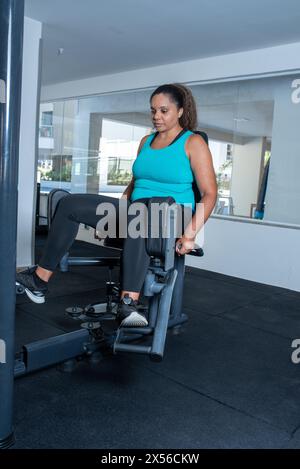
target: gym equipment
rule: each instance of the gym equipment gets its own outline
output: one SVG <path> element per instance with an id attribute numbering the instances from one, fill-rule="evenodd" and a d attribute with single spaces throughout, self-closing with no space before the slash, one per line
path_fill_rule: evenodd
<path id="1" fill-rule="evenodd" d="M 159 229 L 160 237 L 155 239 L 146 239 L 148 253 L 151 257 L 150 265 L 144 283 L 143 295 L 149 299 L 149 326 L 141 328 L 117 328 L 109 334 L 105 332 L 103 322 L 108 320 L 113 321 L 115 317 L 115 301 L 118 295 L 118 287 L 110 279 L 107 283 L 107 304 L 90 305 L 84 309 L 73 307 L 68 308 L 69 317 L 82 321 L 81 328 L 77 331 L 38 341 L 31 344 L 24 345 L 15 366 L 15 376 L 20 376 L 30 372 L 84 355 L 91 356 L 95 353 L 99 356 L 109 350 L 114 353 L 127 352 L 146 354 L 154 361 L 162 361 L 168 328 L 178 327 L 187 320 L 187 316 L 181 311 L 184 274 L 184 256 L 175 255 L 176 231 L 176 211 L 170 207 L 175 203 L 173 197 L 152 197 L 151 202 L 163 204 L 164 211 Z M 106 265 L 111 269 L 119 264 L 119 258 L 114 257 L 84 258 L 72 258 L 65 256 L 62 263 L 63 271 L 67 270 L 69 265 Z M 54 190 L 49 197 L 49 209 L 50 219 L 54 215 L 59 202 L 67 193 L 62 190 Z M 116 248 L 117 240 L 107 238 L 104 244 L 107 248 L 112 246 L 121 253 L 121 244 Z M 202 249 L 197 247 L 192 251 L 193 255 L 199 256 L 203 255 Z M 22 286 L 17 286 L 16 293 L 23 293 Z M 161 237 L 163 232 L 170 233 L 166 239 Z"/>
<path id="2" fill-rule="evenodd" d="M 259 219 L 263 219 L 264 217 L 265 203 L 265 199 L 268 180 L 270 164 L 270 159 L 272 158 L 269 158 L 264 168 L 261 184 L 259 191 L 256 207 L 255 211 L 254 218 Z"/>
<path id="3" fill-rule="evenodd" d="M 1 223 L 0 236 L 0 257 L 1 261 L 0 278 L 0 392 L 0 448 L 8 448 L 14 441 L 12 420 L 13 410 L 14 346 L 15 300 L 16 243 L 17 213 L 18 156 L 21 97 L 21 87 L 23 44 L 24 0 L 1 0 L 0 15 L 0 219 Z"/>

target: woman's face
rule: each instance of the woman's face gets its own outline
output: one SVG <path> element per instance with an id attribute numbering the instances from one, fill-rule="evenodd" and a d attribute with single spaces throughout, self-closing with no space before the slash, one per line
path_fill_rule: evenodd
<path id="1" fill-rule="evenodd" d="M 179 119 L 183 112 L 182 108 L 178 109 L 176 104 L 170 100 L 169 95 L 161 93 L 153 97 L 151 101 L 151 114 L 153 123 L 156 128 L 159 132 L 166 131 L 179 126 Z"/>

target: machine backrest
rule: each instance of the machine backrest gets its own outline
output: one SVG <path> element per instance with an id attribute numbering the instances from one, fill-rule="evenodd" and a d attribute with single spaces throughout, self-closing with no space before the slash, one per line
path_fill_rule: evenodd
<path id="1" fill-rule="evenodd" d="M 201 200 L 201 194 L 197 185 L 195 178 L 192 184 L 192 188 L 194 193 L 195 203 L 199 203 Z M 208 145 L 208 137 L 206 133 L 202 131 L 193 131 L 194 133 L 199 135 L 203 138 L 207 145 Z"/>

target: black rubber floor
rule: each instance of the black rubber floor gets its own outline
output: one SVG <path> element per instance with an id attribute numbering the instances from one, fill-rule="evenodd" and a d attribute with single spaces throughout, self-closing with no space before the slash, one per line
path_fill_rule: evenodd
<path id="1" fill-rule="evenodd" d="M 300 365 L 291 363 L 292 340 L 300 337 L 300 294 L 294 292 L 187 267 L 185 281 L 184 310 L 190 318 L 180 335 L 168 334 L 164 360 L 160 364 L 152 363 L 146 356 L 132 355 L 109 356 L 97 364 L 81 362 L 73 373 L 63 373 L 54 367 L 16 380 L 15 395 L 15 422 L 16 448 L 259 448 L 300 448 Z M 18 348 L 24 343 L 78 328 L 77 324 L 64 314 L 65 307 L 72 305 L 84 305 L 104 298 L 104 286 L 107 270 L 103 267 L 74 267 L 66 274 L 58 272 L 51 283 L 51 291 L 46 305 L 34 305 L 24 297 L 17 297 L 17 329 L 16 340 Z M 76 242 L 73 251 L 76 255 L 95 248 Z"/>

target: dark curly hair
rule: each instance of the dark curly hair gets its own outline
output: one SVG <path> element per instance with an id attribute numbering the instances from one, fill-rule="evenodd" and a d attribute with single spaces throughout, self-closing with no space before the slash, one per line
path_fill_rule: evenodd
<path id="1" fill-rule="evenodd" d="M 165 84 L 158 87 L 152 94 L 150 98 L 150 103 L 155 95 L 161 94 L 165 94 L 169 96 L 170 100 L 175 103 L 178 109 L 183 108 L 183 114 L 179 119 L 179 123 L 183 129 L 187 129 L 192 131 L 197 129 L 198 124 L 196 104 L 194 98 L 190 89 L 183 85 L 178 83 L 172 84 Z"/>

